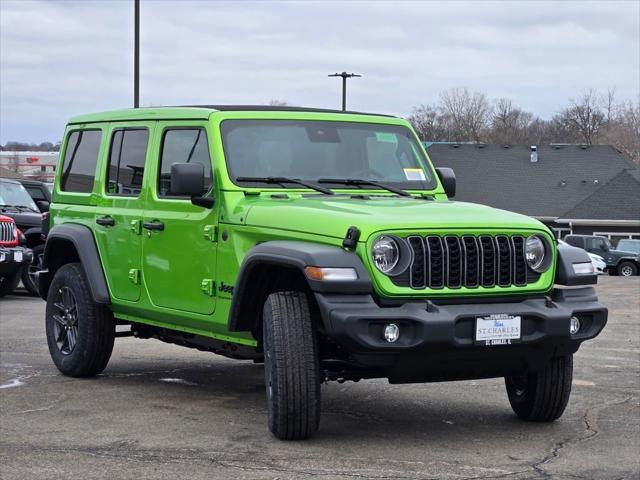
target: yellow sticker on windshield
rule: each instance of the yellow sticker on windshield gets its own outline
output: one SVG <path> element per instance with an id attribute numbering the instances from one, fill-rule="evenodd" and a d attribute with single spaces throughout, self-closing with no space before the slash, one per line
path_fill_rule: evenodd
<path id="1" fill-rule="evenodd" d="M 423 170 L 420 168 L 404 168 L 404 173 L 407 180 L 412 181 L 422 181 L 426 180 L 425 174 Z"/>

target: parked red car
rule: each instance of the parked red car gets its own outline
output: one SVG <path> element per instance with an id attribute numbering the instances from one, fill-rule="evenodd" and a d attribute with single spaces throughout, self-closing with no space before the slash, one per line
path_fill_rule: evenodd
<path id="1" fill-rule="evenodd" d="M 6 216 L 0 215 L 0 297 L 4 296 L 12 292 L 17 286 L 20 281 L 23 268 L 29 265 L 32 261 L 32 251 L 20 245 L 20 239 L 21 233 L 16 226 L 15 221 L 11 218 Z"/>

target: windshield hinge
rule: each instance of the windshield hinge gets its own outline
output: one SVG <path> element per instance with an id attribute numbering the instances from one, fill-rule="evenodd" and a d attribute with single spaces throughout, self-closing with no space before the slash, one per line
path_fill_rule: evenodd
<path id="1" fill-rule="evenodd" d="M 342 243 L 343 248 L 347 249 L 351 249 L 355 248 L 359 239 L 360 233 L 359 229 L 355 226 L 350 226 L 347 231 Z"/>
<path id="2" fill-rule="evenodd" d="M 216 242 L 217 241 L 217 237 L 218 229 L 216 225 L 205 225 L 203 230 L 203 234 L 204 238 L 212 242 Z"/>

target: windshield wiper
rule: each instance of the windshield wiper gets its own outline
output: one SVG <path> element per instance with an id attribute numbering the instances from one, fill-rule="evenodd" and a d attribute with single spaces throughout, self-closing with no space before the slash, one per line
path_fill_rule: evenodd
<path id="1" fill-rule="evenodd" d="M 235 181 L 242 182 L 251 182 L 273 184 L 277 184 L 290 183 L 300 185 L 317 191 L 327 195 L 334 195 L 334 192 L 329 189 L 323 187 L 310 182 L 307 182 L 299 179 L 284 177 L 237 177 Z"/>
<path id="2" fill-rule="evenodd" d="M 322 178 L 318 180 L 318 183 L 331 183 L 347 185 L 360 186 L 366 186 L 364 185 L 374 186 L 383 189 L 401 196 L 408 197 L 412 197 L 412 195 L 404 190 L 387 185 L 373 180 L 357 179 L 347 178 L 349 179 L 342 179 Z"/>
<path id="3" fill-rule="evenodd" d="M 4 205 L 0 205 L 0 208 L 5 208 L 5 207 L 9 208 L 20 209 L 25 209 L 29 210 L 33 212 L 40 213 L 30 207 L 23 205 L 16 205 L 2 204 Z"/>

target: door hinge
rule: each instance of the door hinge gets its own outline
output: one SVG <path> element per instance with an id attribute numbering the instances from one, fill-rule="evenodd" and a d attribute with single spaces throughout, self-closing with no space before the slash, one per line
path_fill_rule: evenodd
<path id="1" fill-rule="evenodd" d="M 140 270 L 138 269 L 130 269 L 128 275 L 129 279 L 133 284 L 138 285 L 140 281 Z"/>
<path id="2" fill-rule="evenodd" d="M 210 241 L 215 242 L 217 241 L 217 234 L 218 230 L 217 226 L 213 225 L 205 225 L 203 230 L 203 234 L 204 238 Z"/>
<path id="3" fill-rule="evenodd" d="M 201 289 L 206 295 L 210 296 L 214 296 L 215 294 L 215 282 L 211 279 L 203 279 L 201 282 Z"/>
<path id="4" fill-rule="evenodd" d="M 141 220 L 137 219 L 139 220 L 131 220 L 130 225 L 130 229 L 134 234 L 139 235 L 141 234 L 142 228 L 142 224 Z"/>

